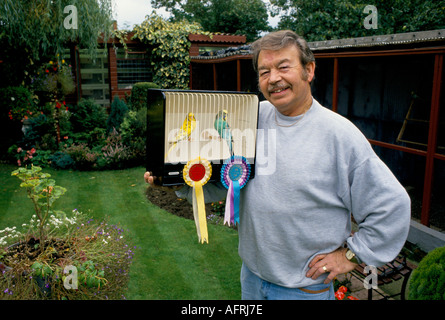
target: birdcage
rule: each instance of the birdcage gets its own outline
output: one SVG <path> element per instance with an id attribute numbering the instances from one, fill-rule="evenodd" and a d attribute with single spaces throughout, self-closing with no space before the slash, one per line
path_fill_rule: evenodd
<path id="1" fill-rule="evenodd" d="M 259 100 L 257 94 L 244 92 L 229 92 L 205 91 L 149 89 L 147 100 L 147 169 L 157 178 L 155 182 L 161 185 L 168 186 L 184 184 L 183 170 L 185 165 L 195 159 L 202 159 L 209 162 L 211 166 L 211 173 L 209 181 L 216 181 L 220 179 L 220 172 L 225 160 L 235 157 L 243 157 L 250 165 L 250 178 L 254 177 L 254 170 L 256 138 L 258 119 Z"/>

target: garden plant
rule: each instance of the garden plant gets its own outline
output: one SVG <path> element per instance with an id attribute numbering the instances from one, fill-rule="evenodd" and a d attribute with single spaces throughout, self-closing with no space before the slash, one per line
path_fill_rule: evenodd
<path id="1" fill-rule="evenodd" d="M 445 300 L 445 247 L 439 247 L 429 252 L 420 262 L 417 268 L 412 273 L 409 284 L 409 300 Z"/>
<path id="2" fill-rule="evenodd" d="M 65 188 L 58 186 L 48 173 L 43 173 L 41 167 L 31 166 L 30 170 L 24 167 L 13 171 L 12 175 L 17 177 L 22 181 L 20 187 L 26 189 L 28 197 L 32 202 L 35 211 L 30 220 L 19 227 L 8 227 L 0 231 L 0 299 L 7 299 L 112 299 L 124 299 L 129 279 L 129 271 L 134 253 L 134 248 L 130 245 L 129 238 L 121 227 L 110 224 L 105 220 L 94 220 L 75 209 L 69 214 L 53 209 L 54 202 L 66 192 Z"/>
<path id="3" fill-rule="evenodd" d="M 4 160 L 24 167 L 31 164 L 41 167 L 51 167 L 59 169 L 95 170 L 128 168 L 144 164 L 146 143 L 146 112 L 145 108 L 140 107 L 139 96 L 146 96 L 148 88 L 158 88 L 155 83 L 139 83 L 134 85 L 132 95 L 128 97 L 126 102 L 116 96 L 113 101 L 109 112 L 102 106 L 90 99 L 81 99 L 77 105 L 68 105 L 60 97 L 57 101 L 51 98 L 50 102 L 41 103 L 49 97 L 40 91 L 38 96 L 26 89 L 19 87 L 9 87 L 5 89 L 0 89 L 0 96 L 4 95 L 7 101 L 18 102 L 7 106 L 18 106 L 10 111 L 7 125 L 12 126 L 11 133 L 11 139 L 3 142 L 3 148 L 9 150 L 0 157 Z"/>

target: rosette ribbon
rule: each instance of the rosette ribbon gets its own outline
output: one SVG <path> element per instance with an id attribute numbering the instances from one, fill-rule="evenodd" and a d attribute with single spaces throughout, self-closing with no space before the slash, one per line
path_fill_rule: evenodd
<path id="1" fill-rule="evenodd" d="M 225 161 L 221 169 L 221 182 L 228 190 L 226 201 L 224 224 L 233 225 L 239 224 L 239 212 L 240 190 L 245 186 L 249 179 L 250 175 L 250 165 L 247 159 L 241 156 L 233 156 Z"/>
<path id="2" fill-rule="evenodd" d="M 193 210 L 195 223 L 197 230 L 198 238 L 201 243 L 208 242 L 208 234 L 206 218 L 205 205 L 203 187 L 208 181 L 212 173 L 212 168 L 210 162 L 207 160 L 199 157 L 188 162 L 183 169 L 183 178 L 187 185 L 193 187 Z"/>

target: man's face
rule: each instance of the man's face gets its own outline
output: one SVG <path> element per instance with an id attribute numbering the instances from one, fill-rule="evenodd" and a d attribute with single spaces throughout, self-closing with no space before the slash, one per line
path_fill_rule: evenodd
<path id="1" fill-rule="evenodd" d="M 298 111 L 306 106 L 304 105 L 311 97 L 310 83 L 314 75 L 315 63 L 311 62 L 304 67 L 300 64 L 299 51 L 294 45 L 277 50 L 262 50 L 258 57 L 259 87 L 265 98 L 275 106 L 279 112 L 285 115 L 292 116 Z"/>

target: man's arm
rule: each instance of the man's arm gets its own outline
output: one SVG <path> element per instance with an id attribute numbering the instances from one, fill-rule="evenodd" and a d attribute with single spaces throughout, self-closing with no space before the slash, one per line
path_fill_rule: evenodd
<path id="1" fill-rule="evenodd" d="M 343 199 L 347 208 L 351 211 L 360 229 L 346 240 L 347 246 L 363 263 L 377 267 L 393 260 L 401 250 L 408 236 L 411 212 L 410 199 L 406 191 L 382 161 L 376 157 L 372 157 L 364 162 L 349 174 L 350 190 L 343 195 Z M 329 274 L 325 282 L 330 282 L 336 275 L 348 272 L 354 269 L 356 264 L 350 261 L 346 257 L 347 248 L 342 247 L 328 254 L 318 255 L 310 262 L 307 276 L 315 279 L 322 274 L 328 272 Z"/>

